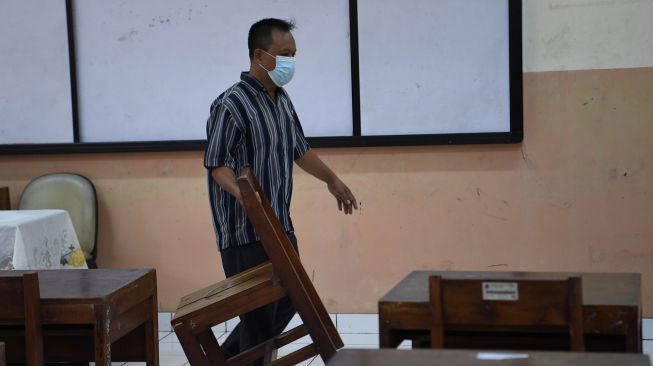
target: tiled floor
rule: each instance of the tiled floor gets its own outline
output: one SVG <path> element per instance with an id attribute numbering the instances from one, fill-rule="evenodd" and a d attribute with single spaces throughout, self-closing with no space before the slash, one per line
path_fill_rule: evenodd
<path id="1" fill-rule="evenodd" d="M 378 348 L 378 314 L 339 314 L 331 316 L 347 348 Z M 183 366 L 189 364 L 177 339 L 170 329 L 170 313 L 160 313 L 159 318 L 159 342 L 160 366 Z M 643 324 L 644 352 L 653 355 L 653 319 L 646 319 Z M 237 322 L 233 320 L 215 327 L 214 332 L 219 342 L 224 341 Z M 280 356 L 294 351 L 309 343 L 309 339 L 305 337 L 279 350 Z M 324 364 L 319 356 L 299 364 L 303 366 L 319 366 Z M 144 363 L 115 363 L 115 366 L 127 366 L 144 365 Z M 289 325 L 289 329 L 300 323 L 297 317 Z M 404 342 L 399 348 L 411 348 L 410 342 Z"/>
<path id="2" fill-rule="evenodd" d="M 378 348 L 378 314 L 340 314 L 331 316 L 336 325 L 346 347 L 357 348 Z M 161 366 L 182 366 L 188 364 L 187 360 L 177 338 L 170 328 L 170 313 L 159 313 L 159 350 Z M 236 324 L 238 320 L 233 320 L 212 328 L 219 342 L 223 342 Z M 309 337 L 305 337 L 279 350 L 279 356 L 290 353 L 302 347 L 310 342 Z M 319 356 L 299 364 L 305 366 L 309 365 L 314 366 L 325 365 Z M 144 363 L 115 363 L 116 366 L 129 366 L 144 365 Z M 291 328 L 299 324 L 299 318 L 295 317 L 287 327 Z M 400 348 L 409 348 L 411 343 L 405 342 Z"/>

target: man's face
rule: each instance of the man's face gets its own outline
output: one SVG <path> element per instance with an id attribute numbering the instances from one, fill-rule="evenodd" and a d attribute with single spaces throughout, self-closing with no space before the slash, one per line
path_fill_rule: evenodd
<path id="1" fill-rule="evenodd" d="M 275 68 L 276 64 L 275 56 L 295 56 L 296 52 L 296 46 L 294 38 L 291 32 L 285 32 L 275 29 L 272 32 L 272 43 L 267 51 L 269 55 L 264 52 L 264 50 L 256 50 L 255 55 L 256 61 L 260 64 L 267 70 L 272 70 Z"/>

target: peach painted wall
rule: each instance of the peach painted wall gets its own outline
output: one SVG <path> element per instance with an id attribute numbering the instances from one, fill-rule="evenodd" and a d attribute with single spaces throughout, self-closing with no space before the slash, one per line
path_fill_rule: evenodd
<path id="1" fill-rule="evenodd" d="M 376 300 L 412 269 L 579 271 L 623 271 L 643 273 L 644 316 L 653 317 L 653 116 L 653 67 L 609 70 L 525 73 L 525 140 L 522 145 L 494 146 L 420 147 L 318 150 L 321 156 L 350 185 L 362 203 L 362 210 L 349 218 L 339 214 L 324 185 L 298 170 L 292 209 L 304 262 L 330 312 L 376 312 Z M 201 152 L 161 153 L 15 156 L 0 156 L 0 186 L 9 185 L 14 205 L 27 182 L 42 173 L 68 171 L 84 174 L 96 183 L 100 201 L 99 265 L 103 267 L 156 267 L 161 311 L 172 311 L 182 295 L 223 278 L 210 218 Z"/>

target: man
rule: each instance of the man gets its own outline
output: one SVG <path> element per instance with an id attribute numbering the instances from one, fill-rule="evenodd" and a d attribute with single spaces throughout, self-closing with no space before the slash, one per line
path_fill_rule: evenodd
<path id="1" fill-rule="evenodd" d="M 241 74 L 241 81 L 224 92 L 212 103 L 210 116 L 207 123 L 207 146 L 204 163 L 208 173 L 209 194 L 214 224 L 225 274 L 229 277 L 267 261 L 267 256 L 244 211 L 236 177 L 242 167 L 248 165 L 260 182 L 291 242 L 297 251 L 297 242 L 289 212 L 292 190 L 293 162 L 312 175 L 326 183 L 329 191 L 335 196 L 339 209 L 348 215 L 358 208 L 356 199 L 349 189 L 319 158 L 310 148 L 304 136 L 300 122 L 289 96 L 282 87 L 293 77 L 296 46 L 292 33 L 295 24 L 277 19 L 264 19 L 251 26 L 248 39 L 250 70 Z M 287 297 L 275 304 L 257 310 L 244 316 L 223 345 L 228 357 L 281 333 L 296 311 Z"/>

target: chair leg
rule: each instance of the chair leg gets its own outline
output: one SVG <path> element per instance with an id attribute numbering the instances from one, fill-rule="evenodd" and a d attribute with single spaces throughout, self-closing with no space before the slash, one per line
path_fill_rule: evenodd
<path id="1" fill-rule="evenodd" d="M 184 323 L 174 324 L 173 328 L 177 336 L 187 358 L 191 366 L 211 366 L 203 351 L 199 342 L 190 329 L 188 324 Z"/>
<path id="2" fill-rule="evenodd" d="M 211 365 L 225 365 L 226 361 L 225 356 L 218 343 L 210 327 L 202 332 L 197 335 L 200 344 L 208 360 Z"/>

